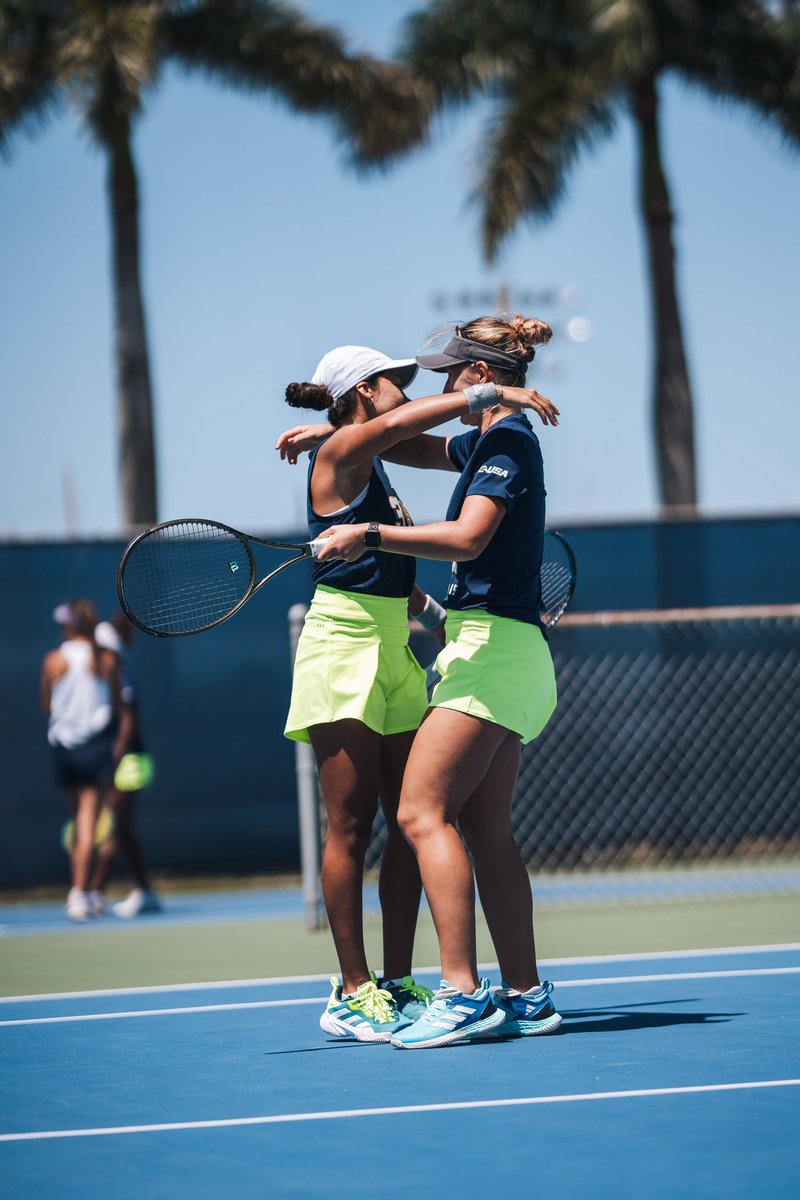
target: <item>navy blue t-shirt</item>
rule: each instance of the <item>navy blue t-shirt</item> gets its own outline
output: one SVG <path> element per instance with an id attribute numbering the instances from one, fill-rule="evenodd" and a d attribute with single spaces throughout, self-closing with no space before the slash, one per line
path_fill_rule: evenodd
<path id="1" fill-rule="evenodd" d="M 457 520 L 467 495 L 485 495 L 502 499 L 508 507 L 504 517 L 485 550 L 473 561 L 454 563 L 446 602 L 448 608 L 460 611 L 479 608 L 500 616 L 540 625 L 540 576 L 545 520 L 545 493 L 542 456 L 538 440 L 525 416 L 517 412 L 494 424 L 483 435 L 477 428 L 449 440 L 448 449 L 450 460 L 462 471 L 447 510 L 447 520 Z"/>
<path id="2" fill-rule="evenodd" d="M 391 597 L 408 597 L 414 587 L 416 566 L 415 558 L 366 549 L 365 554 L 354 563 L 339 560 L 313 561 L 313 582 L 345 591 Z M 310 539 L 314 539 L 331 526 L 375 522 L 383 524 L 412 525 L 409 514 L 395 492 L 378 457 L 373 458 L 371 477 L 364 491 L 348 507 L 328 515 L 316 514 L 311 499 L 311 480 L 315 459 L 320 447 L 310 453 L 307 488 L 307 519 Z"/>

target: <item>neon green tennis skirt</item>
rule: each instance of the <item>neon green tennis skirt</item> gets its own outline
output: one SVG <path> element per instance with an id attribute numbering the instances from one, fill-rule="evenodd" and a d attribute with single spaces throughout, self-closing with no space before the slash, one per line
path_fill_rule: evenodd
<path id="1" fill-rule="evenodd" d="M 308 743 L 311 726 L 347 719 L 357 719 L 383 736 L 417 729 L 427 709 L 426 678 L 409 647 L 407 598 L 381 597 L 341 591 L 320 585 L 316 590 L 297 646 L 290 706 L 284 733 L 287 738 Z"/>
<path id="2" fill-rule="evenodd" d="M 484 610 L 452 611 L 446 619 L 446 644 L 436 660 L 436 669 L 442 677 L 432 693 L 431 706 L 449 708 L 493 722 L 519 734 L 524 745 L 542 733 L 556 707 L 557 693 L 554 669 L 548 644 L 538 626 L 488 613 Z"/>

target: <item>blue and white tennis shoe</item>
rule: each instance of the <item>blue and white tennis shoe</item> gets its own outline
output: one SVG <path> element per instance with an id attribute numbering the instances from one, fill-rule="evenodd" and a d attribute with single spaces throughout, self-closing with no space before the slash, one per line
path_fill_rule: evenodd
<path id="1" fill-rule="evenodd" d="M 410 1021 L 398 1012 L 390 993 L 379 988 L 373 977 L 359 987 L 352 997 L 342 997 L 342 987 L 335 976 L 330 979 L 333 990 L 326 1009 L 320 1019 L 320 1028 L 333 1037 L 353 1039 L 364 1042 L 389 1042 L 394 1034 L 410 1025 Z"/>
<path id="2" fill-rule="evenodd" d="M 495 990 L 493 998 L 496 1006 L 504 1015 L 504 1023 L 492 1031 L 492 1036 L 503 1037 L 533 1036 L 555 1032 L 562 1023 L 562 1017 L 556 1010 L 550 999 L 554 984 L 546 981 L 523 993 L 513 990 L 503 981 L 500 988 Z"/>
<path id="3" fill-rule="evenodd" d="M 402 1049 L 427 1048 L 445 1045 L 487 1033 L 504 1022 L 506 1013 L 496 1007 L 493 1001 L 488 978 L 484 978 L 475 992 L 470 995 L 458 991 L 443 980 L 431 1003 L 424 1012 L 412 1025 L 392 1035 L 391 1042 L 394 1047 Z"/>

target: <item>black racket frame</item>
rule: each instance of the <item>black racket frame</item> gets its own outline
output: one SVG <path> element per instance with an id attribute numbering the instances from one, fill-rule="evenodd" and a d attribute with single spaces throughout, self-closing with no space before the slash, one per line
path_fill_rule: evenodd
<path id="1" fill-rule="evenodd" d="M 286 542 L 249 535 L 233 527 L 221 522 L 204 518 L 191 517 L 175 519 L 157 524 L 143 531 L 132 540 L 123 552 L 116 574 L 116 589 L 120 606 L 128 619 L 140 630 L 154 637 L 185 637 L 204 632 L 221 624 L 237 613 L 243 606 L 261 587 L 287 568 L 304 559 L 312 557 L 311 543 Z M 248 584 L 240 600 L 223 616 L 197 629 L 176 632 L 154 630 L 140 621 L 129 606 L 125 596 L 124 581 L 125 568 L 131 555 L 144 540 L 161 531 L 172 527 L 193 524 L 216 528 L 235 537 L 243 548 L 247 556 L 249 571 Z M 252 547 L 253 543 L 277 549 L 298 550 L 298 554 L 278 565 L 257 583 L 255 582 L 257 566 Z"/>

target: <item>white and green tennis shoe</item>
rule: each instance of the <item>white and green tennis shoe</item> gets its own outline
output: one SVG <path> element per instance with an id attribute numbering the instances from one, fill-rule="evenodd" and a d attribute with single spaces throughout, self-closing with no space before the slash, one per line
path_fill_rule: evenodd
<path id="1" fill-rule="evenodd" d="M 326 1009 L 320 1019 L 320 1028 L 333 1037 L 353 1039 L 364 1042 L 389 1042 L 395 1034 L 410 1024 L 409 1020 L 398 1012 L 390 993 L 378 987 L 374 977 L 361 985 L 353 996 L 343 998 L 342 987 L 335 976 L 330 979 L 333 990 Z"/>
<path id="2" fill-rule="evenodd" d="M 391 1036 L 392 1046 L 401 1049 L 429 1048 L 451 1044 L 489 1033 L 504 1022 L 505 1014 L 494 1005 L 488 979 L 484 978 L 475 992 L 470 995 L 462 993 L 443 980 L 431 1003 L 414 1023 Z"/>

